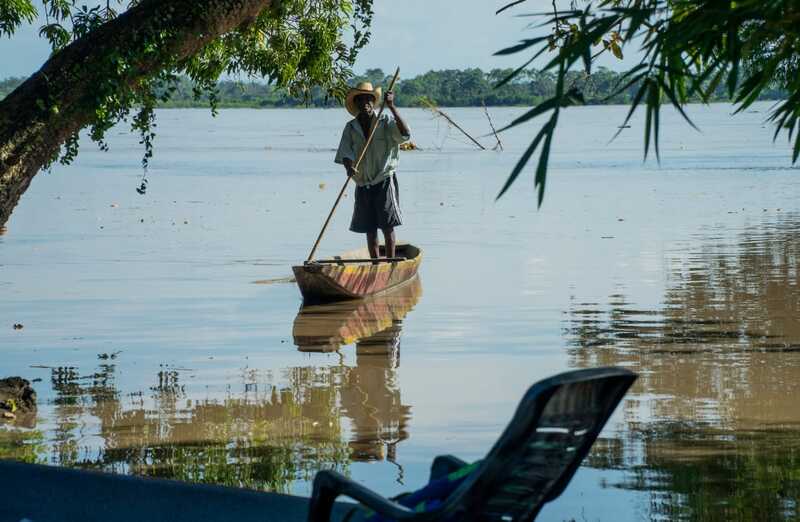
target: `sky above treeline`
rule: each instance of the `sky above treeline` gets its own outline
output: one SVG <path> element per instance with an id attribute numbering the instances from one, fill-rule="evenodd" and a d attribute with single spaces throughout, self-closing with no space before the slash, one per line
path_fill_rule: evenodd
<path id="1" fill-rule="evenodd" d="M 356 74 L 371 68 L 380 68 L 389 73 L 399 66 L 403 77 L 412 77 L 430 70 L 480 68 L 487 71 L 496 68 L 515 67 L 521 65 L 527 58 L 523 53 L 508 57 L 492 56 L 495 51 L 535 34 L 533 29 L 525 29 L 533 18 L 517 16 L 547 9 L 551 4 L 542 0 L 532 0 L 495 16 L 495 11 L 506 4 L 508 0 L 406 0 L 402 2 L 387 0 L 375 0 L 371 42 L 361 53 L 355 66 Z M 37 36 L 40 23 L 21 28 L 11 39 L 4 37 L 0 38 L 0 78 L 31 75 L 44 63 L 49 53 L 48 43 Z M 618 70 L 631 65 L 631 59 L 621 62 L 609 56 L 597 63 Z"/>

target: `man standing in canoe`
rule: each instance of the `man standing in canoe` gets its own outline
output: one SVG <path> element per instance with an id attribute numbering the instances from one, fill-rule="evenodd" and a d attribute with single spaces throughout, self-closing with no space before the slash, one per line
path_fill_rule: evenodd
<path id="1" fill-rule="evenodd" d="M 409 130 L 394 104 L 394 92 L 387 92 L 384 100 L 385 106 L 391 111 L 393 118 L 384 113 L 377 123 L 372 140 L 359 166 L 358 171 L 354 170 L 354 166 L 367 140 L 371 128 L 376 122 L 375 107 L 381 99 L 381 87 L 374 88 L 370 82 L 361 82 L 347 93 L 345 105 L 349 113 L 354 116 L 345 126 L 334 162 L 344 165 L 346 172 L 356 183 L 354 210 L 350 230 L 359 233 L 366 233 L 369 252 L 372 258 L 379 257 L 378 228 L 383 232 L 387 257 L 395 257 L 395 240 L 394 227 L 402 225 L 398 186 L 395 173 L 398 162 L 400 144 L 410 138 Z"/>

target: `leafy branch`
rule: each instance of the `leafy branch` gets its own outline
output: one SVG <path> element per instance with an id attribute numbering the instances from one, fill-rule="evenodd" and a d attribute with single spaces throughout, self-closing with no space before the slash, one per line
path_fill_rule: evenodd
<path id="1" fill-rule="evenodd" d="M 154 108 L 159 104 L 167 102 L 175 91 L 179 77 L 187 77 L 192 83 L 196 99 L 206 97 L 215 114 L 219 79 L 224 74 L 236 77 L 260 78 L 296 97 L 308 97 L 313 88 L 324 90 L 328 96 L 340 98 L 344 96 L 357 54 L 369 41 L 372 16 L 372 0 L 284 0 L 264 9 L 254 21 L 212 39 L 187 58 L 178 58 L 172 42 L 180 40 L 182 34 L 171 21 L 186 17 L 188 11 L 205 16 L 209 3 L 145 2 L 138 0 L 107 0 L 103 2 L 87 2 L 83 0 L 42 0 L 41 5 L 45 20 L 38 35 L 47 40 L 55 53 L 99 30 L 121 11 L 147 3 L 163 17 L 156 27 L 144 27 L 135 38 L 105 55 L 100 65 L 95 64 L 90 72 L 77 65 L 75 70 L 63 71 L 66 77 L 83 78 L 89 73 L 94 77 L 90 99 L 84 100 L 85 110 L 91 114 L 89 135 L 103 150 L 107 149 L 105 133 L 119 121 L 130 121 L 132 130 L 138 133 L 145 150 L 142 161 L 145 170 L 153 152 L 156 125 Z M 34 23 L 39 13 L 31 0 L 0 0 L 0 35 L 11 36 L 22 23 Z M 76 132 L 64 143 L 58 159 L 64 164 L 70 163 L 78 154 L 78 136 Z M 37 101 L 39 111 L 57 113 L 59 109 L 50 91 L 57 91 L 62 80 L 50 82 L 48 95 Z M 143 61 L 160 64 L 145 76 L 134 79 L 131 73 Z M 348 26 L 353 32 L 353 43 L 345 41 Z"/>
<path id="2" fill-rule="evenodd" d="M 581 66 L 589 75 L 593 61 L 606 50 L 621 59 L 625 45 L 640 45 L 641 60 L 620 77 L 612 97 L 631 88 L 636 89 L 622 127 L 626 125 L 640 106 L 645 110 L 644 139 L 644 159 L 652 148 L 660 161 L 659 142 L 660 108 L 664 103 L 673 106 L 690 125 L 696 128 L 682 106 L 692 99 L 710 101 L 721 82 L 725 82 L 729 95 L 737 106 L 735 113 L 743 112 L 763 93 L 777 84 L 788 93 L 787 98 L 773 107 L 768 118 L 775 126 L 774 140 L 784 130 L 793 141 L 792 163 L 800 157 L 800 131 L 794 135 L 800 112 L 800 4 L 791 0 L 766 2 L 751 0 L 733 2 L 718 0 L 603 0 L 586 3 L 584 7 L 531 15 L 542 20 L 541 26 L 551 27 L 551 34 L 528 39 L 499 51 L 495 55 L 531 53 L 531 58 L 495 85 L 500 87 L 521 75 L 533 61 L 547 53 L 556 53 L 541 70 L 556 72 L 559 87 L 554 95 L 512 122 L 506 128 L 514 127 L 548 112 L 551 117 L 540 130 L 509 176 L 498 197 L 506 192 L 541 145 L 534 186 L 538 188 L 538 205 L 542 204 L 552 141 L 560 111 L 568 106 L 582 104 L 584 97 L 579 84 L 564 85 L 570 70 Z M 516 0 L 501 8 L 498 13 L 528 1 Z"/>

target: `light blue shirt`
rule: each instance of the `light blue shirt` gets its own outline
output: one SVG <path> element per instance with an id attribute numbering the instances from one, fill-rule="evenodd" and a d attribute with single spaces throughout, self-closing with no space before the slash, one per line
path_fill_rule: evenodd
<path id="1" fill-rule="evenodd" d="M 395 120 L 387 114 L 383 114 L 376 128 L 371 142 L 353 178 L 358 186 L 369 186 L 380 182 L 394 174 L 397 167 L 399 155 L 399 145 L 410 138 L 410 134 L 402 134 Z M 355 164 L 366 142 L 366 138 L 357 119 L 353 119 L 345 125 L 335 159 L 336 163 L 343 164 L 344 159 L 349 159 Z"/>

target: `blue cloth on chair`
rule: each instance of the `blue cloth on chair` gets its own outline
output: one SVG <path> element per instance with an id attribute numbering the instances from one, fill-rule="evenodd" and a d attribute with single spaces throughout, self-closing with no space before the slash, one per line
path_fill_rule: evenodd
<path id="1" fill-rule="evenodd" d="M 434 479 L 421 489 L 405 495 L 397 499 L 397 503 L 418 512 L 430 511 L 442 505 L 449 495 L 458 488 L 461 484 L 478 465 L 479 461 L 461 468 L 439 479 Z M 368 522 L 393 522 L 393 519 L 387 518 L 370 510 L 365 519 Z"/>

